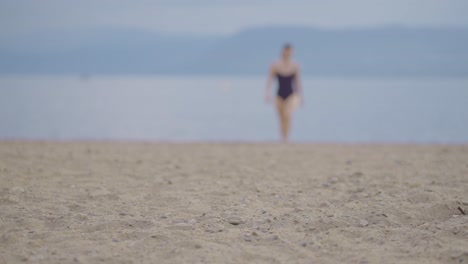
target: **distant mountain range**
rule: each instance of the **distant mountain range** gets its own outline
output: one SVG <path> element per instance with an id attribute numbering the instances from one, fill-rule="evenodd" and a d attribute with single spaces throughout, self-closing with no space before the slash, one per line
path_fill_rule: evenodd
<path id="1" fill-rule="evenodd" d="M 346 76 L 404 76 L 411 75 L 434 76 L 468 76 L 468 28 L 418 28 L 388 27 L 369 29 L 329 30 L 300 27 L 264 27 L 246 30 L 230 36 L 220 36 L 172 35 L 133 30 L 108 29 L 59 32 L 51 32 L 6 39 L 2 37 L 0 44 L 0 74 L 76 74 L 83 75 L 106 74 L 182 74 L 217 75 L 266 74 L 271 63 L 278 58 L 283 44 L 290 41 L 296 48 L 295 58 L 302 64 L 304 74 Z"/>

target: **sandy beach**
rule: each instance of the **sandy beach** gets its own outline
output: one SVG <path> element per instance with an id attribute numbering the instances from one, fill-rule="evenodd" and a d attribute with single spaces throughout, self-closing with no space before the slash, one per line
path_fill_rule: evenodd
<path id="1" fill-rule="evenodd" d="M 92 142 L 58 143 L 43 142 L 0 142 L 0 263 L 357 263 L 468 263 L 468 217 L 461 211 L 468 211 L 468 145 L 451 146 L 437 145 L 234 144 L 179 144 Z"/>

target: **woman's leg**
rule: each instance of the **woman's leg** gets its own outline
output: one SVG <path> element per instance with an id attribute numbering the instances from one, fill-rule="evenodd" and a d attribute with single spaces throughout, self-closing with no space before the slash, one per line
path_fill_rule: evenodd
<path id="1" fill-rule="evenodd" d="M 277 106 L 280 122 L 282 141 L 287 142 L 288 140 L 291 127 L 292 111 L 291 105 L 288 99 L 284 100 L 278 96 L 277 101 Z"/>

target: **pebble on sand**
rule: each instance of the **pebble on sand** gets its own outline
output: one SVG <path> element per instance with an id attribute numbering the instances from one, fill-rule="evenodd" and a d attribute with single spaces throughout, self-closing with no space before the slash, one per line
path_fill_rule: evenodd
<path id="1" fill-rule="evenodd" d="M 235 216 L 227 218 L 226 222 L 227 221 L 229 223 L 233 225 L 237 225 L 245 223 L 244 222 L 240 217 L 236 217 Z"/>
<path id="2" fill-rule="evenodd" d="M 25 190 L 23 188 L 16 186 L 17 187 L 13 187 L 10 192 L 15 194 L 24 193 L 25 193 Z"/>
<path id="3" fill-rule="evenodd" d="M 355 171 L 357 172 L 354 172 L 352 176 L 358 176 L 359 177 L 364 175 L 365 174 L 360 171 Z"/>
<path id="4" fill-rule="evenodd" d="M 456 259 L 464 256 L 468 256 L 468 251 L 453 251 L 450 255 L 452 259 Z"/>
<path id="5" fill-rule="evenodd" d="M 363 228 L 364 227 L 369 225 L 369 222 L 367 220 L 363 219 L 361 221 L 360 219 L 360 224 Z"/>
<path id="6" fill-rule="evenodd" d="M 273 240 L 271 241 L 275 240 L 278 240 L 279 236 L 278 238 L 278 235 L 272 235 L 271 238 L 270 236 L 268 240 Z"/>

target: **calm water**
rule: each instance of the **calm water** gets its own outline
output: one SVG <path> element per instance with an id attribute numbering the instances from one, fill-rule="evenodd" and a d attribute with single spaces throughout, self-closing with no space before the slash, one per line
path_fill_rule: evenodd
<path id="1" fill-rule="evenodd" d="M 279 139 L 275 108 L 263 102 L 265 79 L 262 77 L 97 77 L 84 80 L 76 77 L 0 77 L 0 139 L 40 139 L 55 140 L 84 139 L 154 140 L 188 141 L 192 140 L 231 141 L 267 141 Z M 292 137 L 293 141 L 336 142 L 403 142 L 468 143 L 468 78 L 448 79 L 415 78 L 401 79 L 340 79 L 304 78 L 304 85 L 306 96 L 305 106 L 296 113 Z"/>

